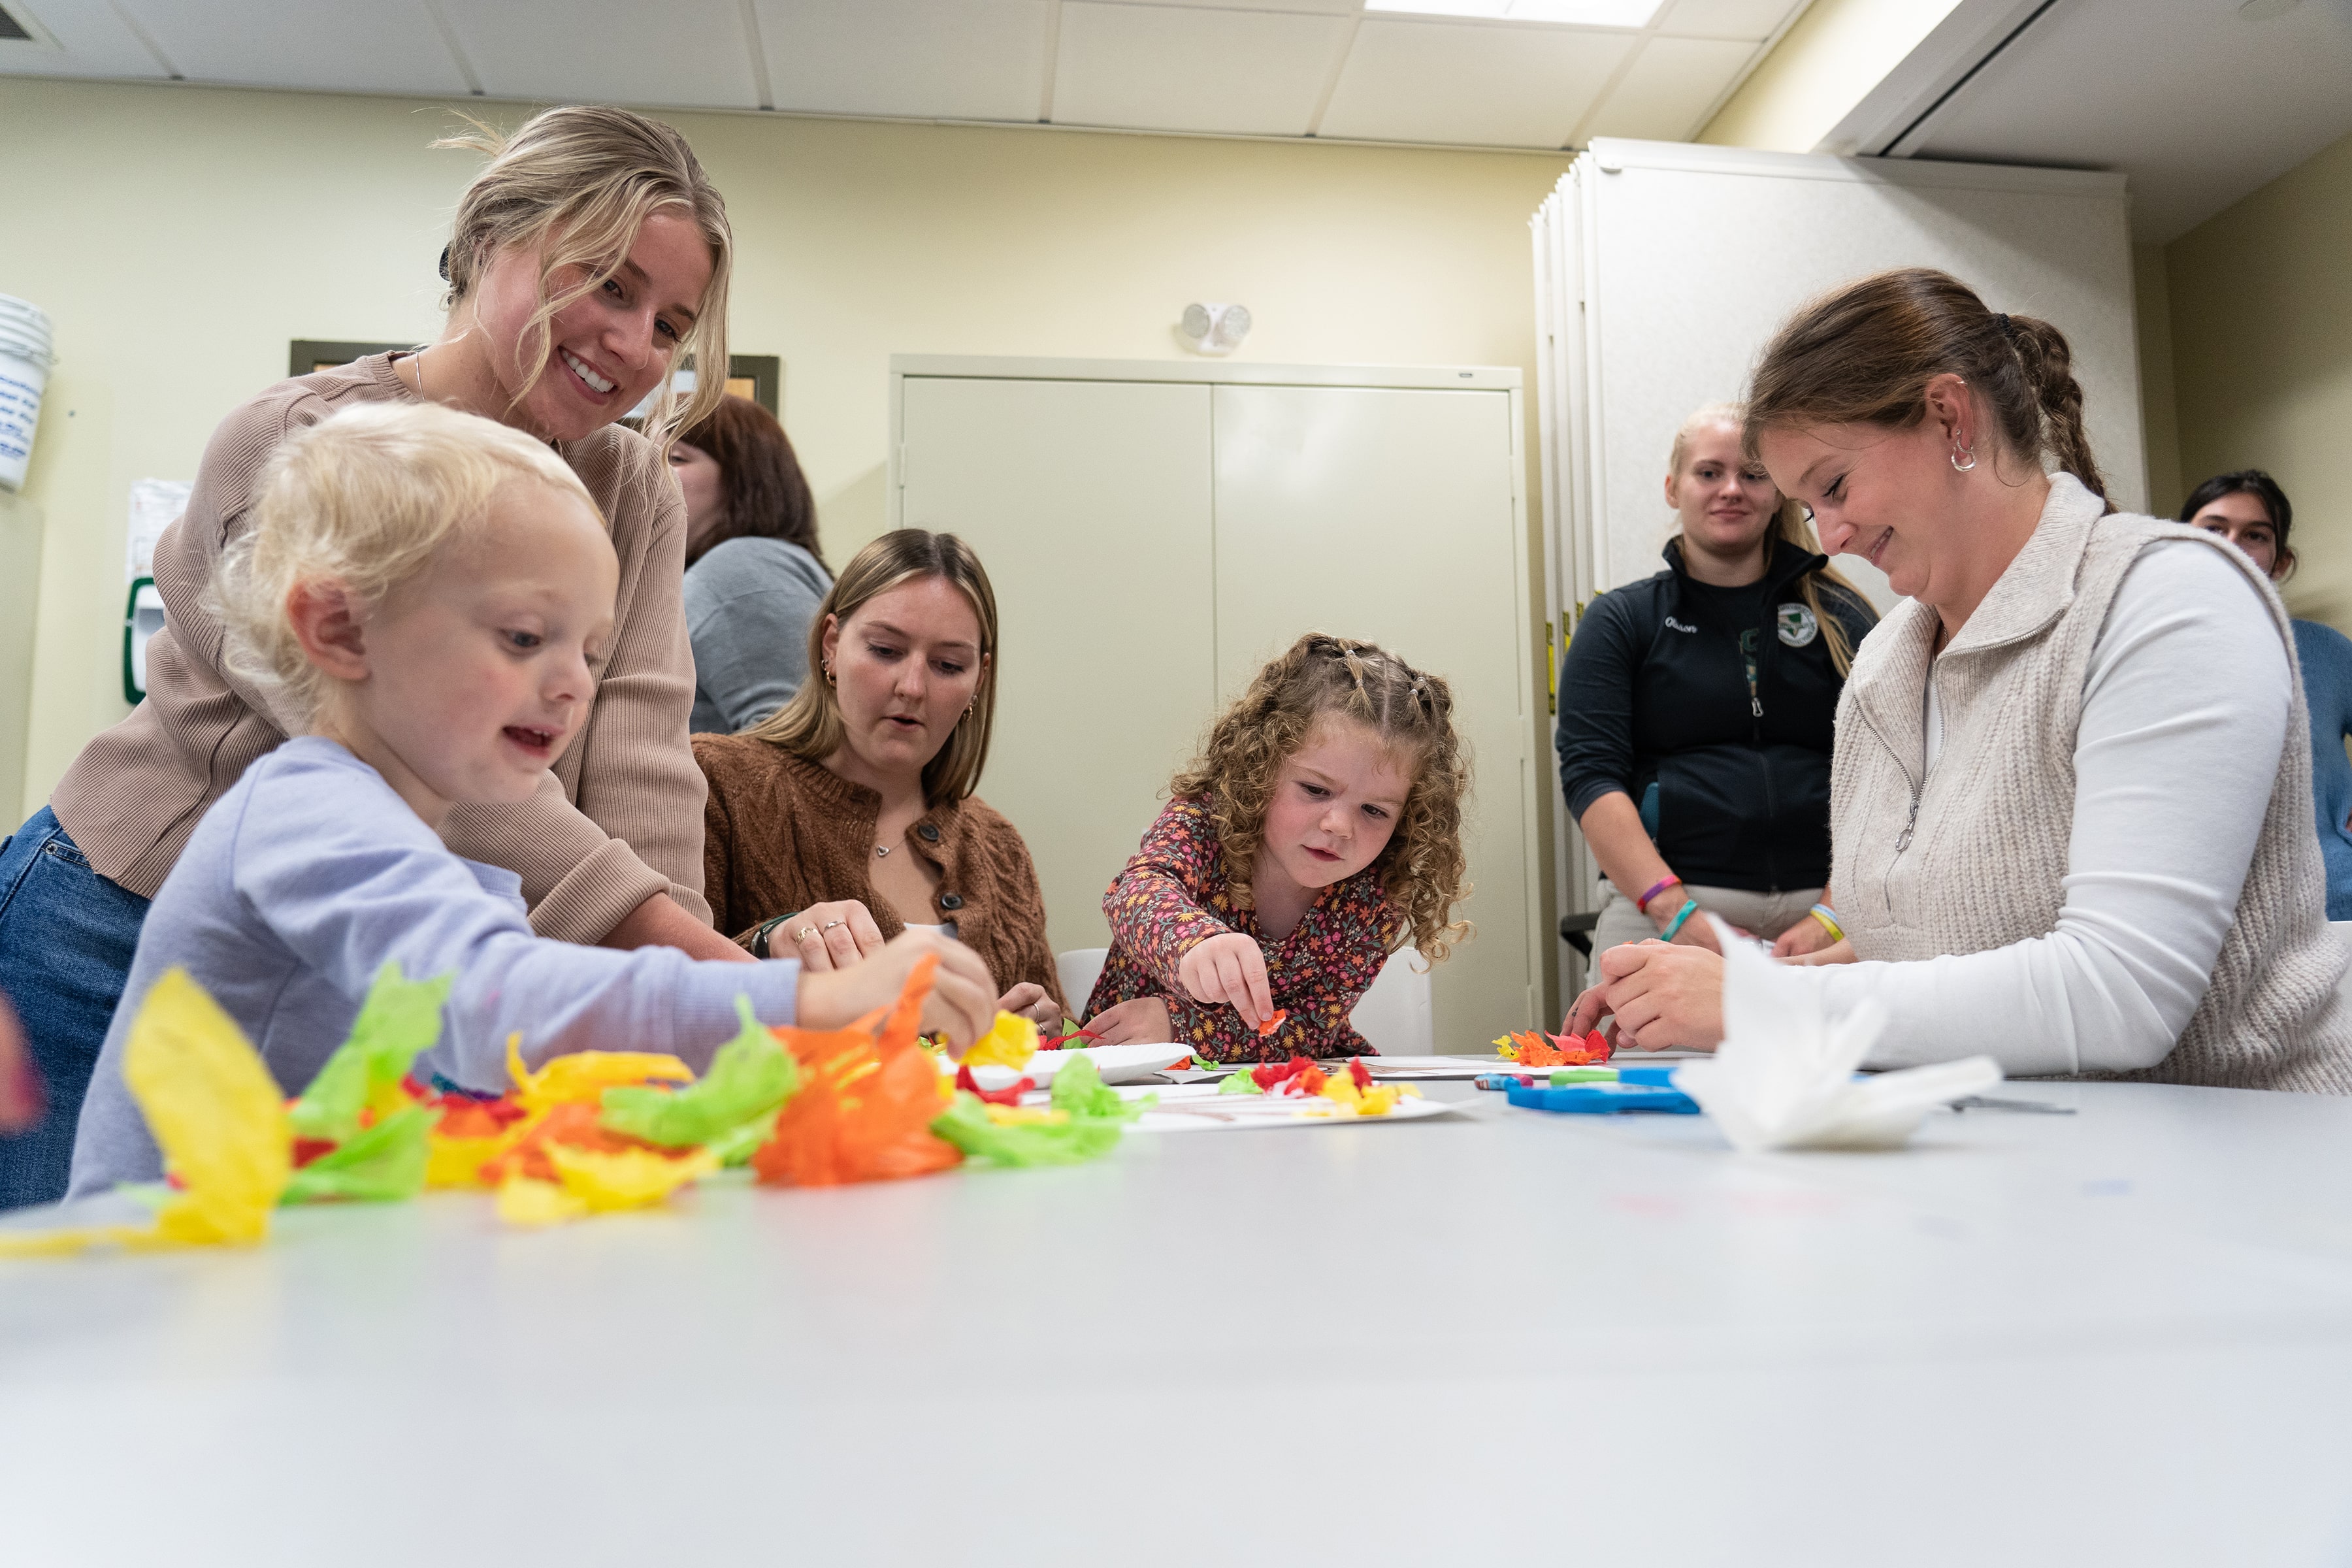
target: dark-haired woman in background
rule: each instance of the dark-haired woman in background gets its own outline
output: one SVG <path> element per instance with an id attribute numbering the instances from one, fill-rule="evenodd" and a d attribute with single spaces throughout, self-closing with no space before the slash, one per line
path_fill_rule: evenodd
<path id="1" fill-rule="evenodd" d="M 2318 838 L 2327 868 L 2327 911 L 2330 921 L 2352 920 L 2352 760 L 2348 760 L 2344 743 L 2352 731 L 2352 640 L 2331 627 L 2298 617 L 2292 624 L 2311 726 L 2314 792 Z M 2214 476 L 2199 486 L 2179 511 L 2180 521 L 2230 539 L 2273 582 L 2284 583 L 2294 572 L 2297 560 L 2289 542 L 2293 509 L 2281 486 L 2263 469 L 2247 469 Z"/>
<path id="2" fill-rule="evenodd" d="M 1883 1068 L 1990 1054 L 2011 1076 L 2130 1076 L 2181 1083 L 2352 1093 L 2352 1008 L 2337 994 L 2347 954 L 2323 918 L 2325 869 L 2312 830 L 2307 717 L 2296 695 L 2293 637 L 2273 589 L 2242 552 L 2179 523 L 2114 512 L 2088 439 L 2068 342 L 2050 321 L 1996 313 L 1950 275 L 1910 268 L 1862 279 L 1805 307 L 1776 335 L 1755 371 L 1745 436 L 1777 486 L 1811 510 L 1827 549 L 1863 554 L 1906 596 L 1856 656 L 1839 708 L 1831 799 L 1832 876 L 1846 938 L 1798 971 L 1830 1016 L 1874 1001 L 1888 1021 L 1869 1063 Z M 1572 1031 L 1605 1014 L 1638 1046 L 1712 1047 L 1723 1038 L 1723 959 L 1710 951 L 1644 941 L 1600 954 L 1601 983 L 1577 1003 Z"/>
<path id="3" fill-rule="evenodd" d="M 684 430 L 668 459 L 687 501 L 688 519 L 685 605 L 697 678 L 691 731 L 730 733 L 745 729 L 782 709 L 805 680 L 808 628 L 833 581 L 818 550 L 814 498 L 782 425 L 765 408 L 742 397 L 725 396 L 703 421 Z"/>

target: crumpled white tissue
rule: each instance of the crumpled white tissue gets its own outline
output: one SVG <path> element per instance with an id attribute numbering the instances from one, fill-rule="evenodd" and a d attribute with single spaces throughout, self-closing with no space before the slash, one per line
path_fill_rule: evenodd
<path id="1" fill-rule="evenodd" d="M 1820 989 L 1795 968 L 1779 963 L 1710 915 L 1724 956 L 1723 1040 L 1711 1059 L 1685 1063 L 1673 1073 L 1674 1086 L 1691 1096 L 1738 1150 L 1895 1148 L 1907 1142 L 1929 1109 L 1995 1086 L 2004 1076 L 1992 1058 L 1980 1056 L 1858 1078 L 1853 1076 L 1889 1021 L 1882 1006 L 1867 999 L 1836 1019 L 1826 1016 Z"/>

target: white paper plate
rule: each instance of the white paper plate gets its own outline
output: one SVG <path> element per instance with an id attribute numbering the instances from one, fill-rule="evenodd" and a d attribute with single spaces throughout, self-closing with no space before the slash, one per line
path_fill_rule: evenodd
<path id="1" fill-rule="evenodd" d="M 1035 1053 L 1026 1068 L 1020 1069 L 992 1066 L 974 1067 L 972 1072 L 975 1083 L 992 1091 L 1007 1088 L 1026 1076 L 1040 1089 L 1047 1087 L 1065 1061 L 1080 1054 L 1092 1058 L 1105 1082 L 1114 1084 L 1142 1081 L 1192 1055 L 1190 1047 L 1164 1044 L 1092 1047 Z M 949 1071 L 953 1067 L 941 1058 Z"/>

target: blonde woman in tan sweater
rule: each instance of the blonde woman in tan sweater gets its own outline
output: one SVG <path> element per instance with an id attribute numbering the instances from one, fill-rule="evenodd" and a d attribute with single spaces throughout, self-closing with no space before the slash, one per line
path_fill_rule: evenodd
<path id="1" fill-rule="evenodd" d="M 2337 994 L 2347 952 L 2326 924 L 2323 864 L 2313 829 L 2309 728 L 2287 616 L 2267 577 L 2216 535 L 2113 510 L 2089 442 L 2067 340 L 2051 322 L 1998 313 L 1948 274 L 1910 268 L 1860 280 L 1801 310 L 1769 344 L 1756 373 L 1746 436 L 1778 486 L 1814 512 L 1826 547 L 1868 558 L 1906 597 L 1858 651 L 1838 712 L 1831 804 L 1832 875 L 1844 936 L 1807 975 L 1832 1015 L 1874 1000 L 1891 1019 L 1870 1065 L 1894 1068 L 1988 1053 L 2011 1076 L 2088 1076 L 2332 1093 L 2352 1092 L 2352 1011 Z M 1640 1047 L 1714 1047 L 1721 1037 L 1721 960 L 1713 952 L 1643 942 L 1601 955 L 1602 983 L 1579 1000 L 1572 1028 L 1612 1014 L 1614 1033 Z"/>
<path id="2" fill-rule="evenodd" d="M 207 447 L 186 512 L 159 542 L 154 566 L 168 620 L 149 648 L 149 695 L 135 711 L 89 745 L 45 806 L 0 849 L 0 988 L 16 1003 L 48 1092 L 47 1117 L 30 1131 L 0 1141 L 0 1208 L 56 1198 L 64 1192 L 77 1113 L 152 900 L 209 805 L 287 737 L 289 718 L 223 664 L 221 627 L 205 599 L 222 550 L 245 529 L 263 468 L 288 435 L 358 403 L 432 401 L 494 419 L 550 443 L 584 484 L 609 530 L 621 569 L 615 626 L 585 729 L 520 805 L 457 807 L 443 830 L 456 854 L 519 873 L 538 934 L 621 948 L 669 944 L 700 959 L 746 956 L 709 927 L 701 891 L 700 779 L 687 742 L 694 681 L 680 601 L 686 530 L 683 502 L 661 455 L 674 430 L 705 415 L 722 392 L 713 377 L 683 406 L 665 391 L 641 436 L 614 426 L 688 352 L 723 364 L 730 239 L 723 201 L 677 132 L 639 114 L 593 107 L 548 110 L 506 139 L 485 132 L 436 143 L 484 152 L 489 161 L 461 198 L 441 271 L 448 282 L 446 328 L 432 345 L 280 383 L 226 416 Z"/>

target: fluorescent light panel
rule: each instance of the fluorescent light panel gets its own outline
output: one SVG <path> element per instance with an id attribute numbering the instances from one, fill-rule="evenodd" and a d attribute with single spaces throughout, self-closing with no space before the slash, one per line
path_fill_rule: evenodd
<path id="1" fill-rule="evenodd" d="M 1468 17 L 1552 24 L 1630 27 L 1644 26 L 1663 5 L 1664 0 L 1366 0 L 1366 12 Z"/>

